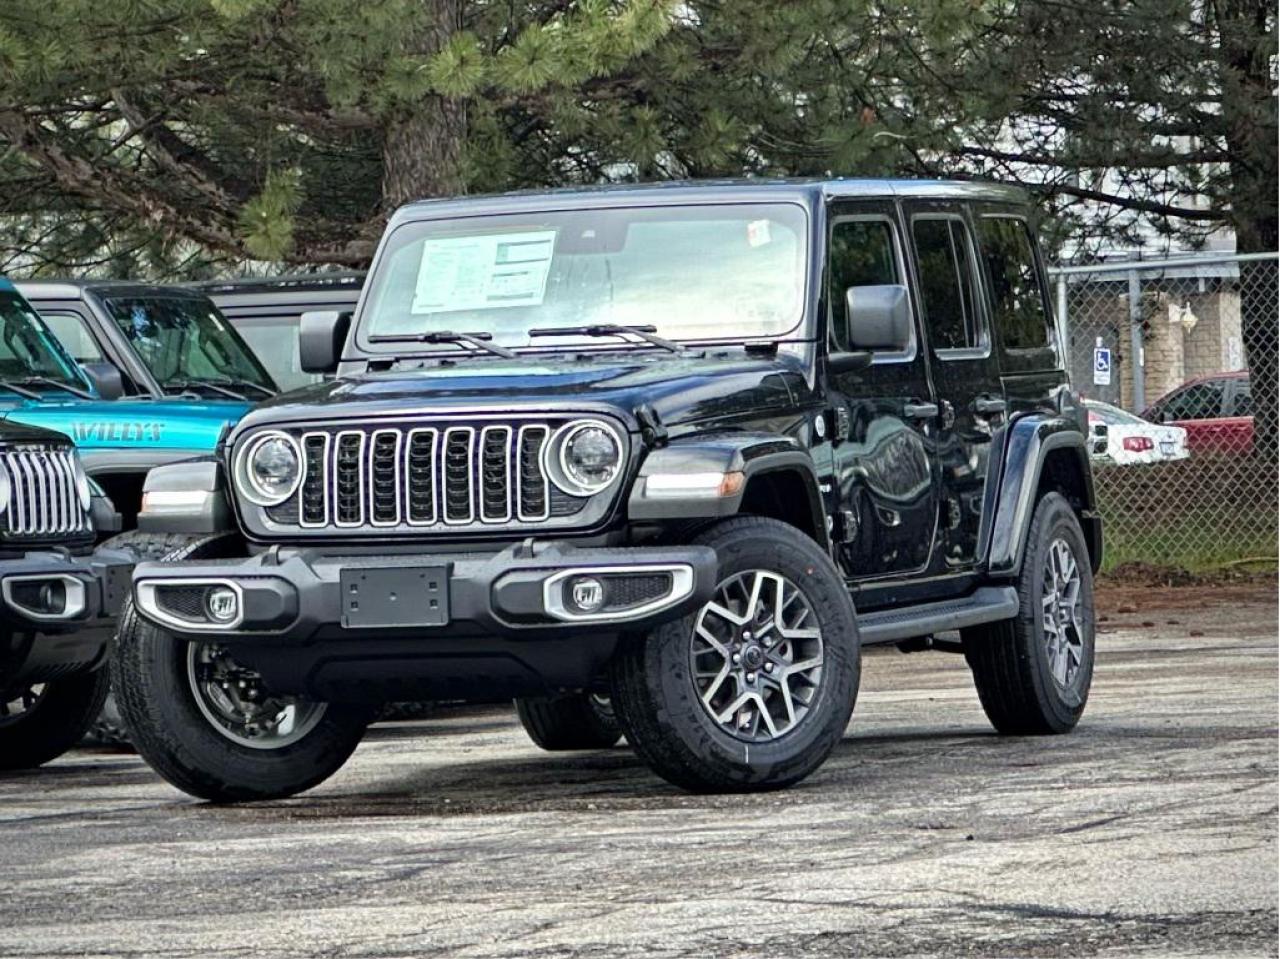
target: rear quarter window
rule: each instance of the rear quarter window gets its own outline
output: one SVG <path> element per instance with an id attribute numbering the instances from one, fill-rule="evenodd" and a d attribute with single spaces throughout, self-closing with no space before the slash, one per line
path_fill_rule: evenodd
<path id="1" fill-rule="evenodd" d="M 978 219 L 979 244 L 988 279 L 993 321 L 1004 365 L 1016 369 L 1053 369 L 1059 365 L 1052 318 L 1038 263 L 1035 238 L 1026 220 L 1012 215 L 985 215 Z"/>

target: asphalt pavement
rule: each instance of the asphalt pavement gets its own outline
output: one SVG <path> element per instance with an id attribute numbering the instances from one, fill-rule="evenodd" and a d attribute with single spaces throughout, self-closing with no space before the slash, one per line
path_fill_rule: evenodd
<path id="1" fill-rule="evenodd" d="M 687 796 L 656 780 L 627 750 L 547 755 L 528 742 L 509 709 L 465 710 L 423 722 L 377 726 L 341 774 L 294 801 L 218 808 L 193 802 L 163 783 L 134 755 L 80 750 L 34 773 L 0 779 L 0 956 L 416 957 L 1079 956 L 1275 956 L 1277 951 L 1277 627 L 1275 585 L 1203 591 L 1142 592 L 1107 605 L 1091 704 L 1078 731 L 1065 737 L 1004 739 L 991 733 L 961 657 L 942 653 L 870 652 L 854 722 L 832 759 L 809 781 L 783 793 L 730 797 Z"/>

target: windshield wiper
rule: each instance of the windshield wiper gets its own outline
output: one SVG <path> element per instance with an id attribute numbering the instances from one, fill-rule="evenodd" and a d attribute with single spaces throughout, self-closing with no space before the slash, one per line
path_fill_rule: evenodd
<path id="1" fill-rule="evenodd" d="M 32 375 L 13 381 L 6 381 L 5 385 L 12 389 L 14 384 L 24 387 L 43 385 L 58 388 L 84 399 L 94 399 L 93 394 L 82 389 L 52 378 L 40 375 Z"/>
<path id="2" fill-rule="evenodd" d="M 21 385 L 21 381 L 10 381 L 0 379 L 0 388 L 6 389 L 18 395 L 28 399 L 40 399 L 41 394 L 38 391 L 32 390 Z"/>
<path id="3" fill-rule="evenodd" d="M 467 333 L 444 330 L 410 334 L 392 334 L 371 336 L 368 341 L 375 343 L 409 342 L 431 344 L 463 344 L 509 359 L 518 357 L 516 353 L 504 347 L 491 343 L 492 334 L 485 332 Z"/>
<path id="4" fill-rule="evenodd" d="M 180 393 L 189 393 L 201 389 L 206 389 L 234 399 L 243 400 L 248 399 L 245 395 L 215 381 L 193 379 L 191 380 L 174 380 L 163 383 L 162 388 L 166 391 L 176 391 Z"/>
<path id="5" fill-rule="evenodd" d="M 530 329 L 528 335 L 532 337 L 575 335 L 594 337 L 632 335 L 647 343 L 681 355 L 687 351 L 682 345 L 656 335 L 656 327 L 648 325 L 599 324 L 597 325 L 554 327 Z"/>

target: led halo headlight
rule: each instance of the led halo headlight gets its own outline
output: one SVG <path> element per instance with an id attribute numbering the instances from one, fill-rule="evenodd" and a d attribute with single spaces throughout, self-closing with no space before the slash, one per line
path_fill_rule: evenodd
<path id="1" fill-rule="evenodd" d="M 237 485 L 245 497 L 257 506 L 268 507 L 279 505 L 289 499 L 301 485 L 305 469 L 298 443 L 286 433 L 276 430 L 269 430 L 254 436 L 238 458 Z"/>
<path id="2" fill-rule="evenodd" d="M 560 428 L 547 446 L 547 473 L 561 490 L 574 496 L 587 496 L 597 494 L 612 485 L 620 475 L 624 456 L 622 439 L 617 429 L 602 420 L 574 420 Z"/>

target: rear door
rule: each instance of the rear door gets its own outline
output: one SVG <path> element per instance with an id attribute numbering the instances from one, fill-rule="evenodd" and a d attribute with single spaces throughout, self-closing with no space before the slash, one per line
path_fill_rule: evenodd
<path id="1" fill-rule="evenodd" d="M 827 376 L 834 416 L 832 426 L 833 461 L 840 507 L 839 557 L 847 576 L 854 579 L 896 578 L 928 568 L 933 552 L 938 506 L 934 445 L 938 408 L 933 399 L 917 317 L 909 347 L 901 352 L 876 352 L 871 367 Z M 890 200 L 835 202 L 829 211 L 827 285 L 830 348 L 834 353 L 848 350 L 845 292 L 851 287 L 893 285 L 910 286 L 905 244 L 897 209 Z"/>
<path id="2" fill-rule="evenodd" d="M 972 225 L 966 207 L 954 202 L 914 201 L 904 205 L 934 388 L 940 409 L 936 438 L 940 488 L 940 549 L 946 568 L 956 570 L 972 567 L 977 557 L 985 488 L 988 477 L 993 431 L 1003 423 L 1006 409 L 990 328 L 990 311 L 983 292 Z"/>

